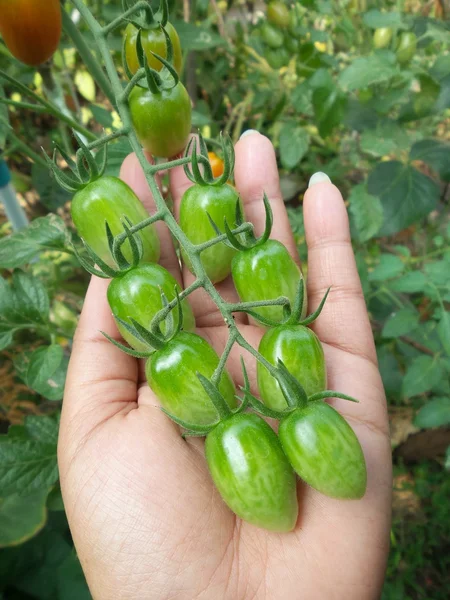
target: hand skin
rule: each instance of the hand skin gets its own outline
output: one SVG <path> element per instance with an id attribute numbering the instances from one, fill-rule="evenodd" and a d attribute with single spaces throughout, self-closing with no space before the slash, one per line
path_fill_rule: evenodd
<path id="1" fill-rule="evenodd" d="M 378 368 L 374 343 L 352 249 L 346 208 L 339 192 L 331 183 L 317 183 L 304 194 L 304 215 L 308 253 L 308 292 L 310 311 L 316 308 L 329 285 L 333 288 L 314 329 L 324 344 L 330 388 L 359 398 L 359 405 L 340 400 L 332 402 L 358 434 L 368 466 L 368 489 L 362 501 L 341 501 L 328 498 L 298 482 L 299 516 L 295 530 L 287 534 L 271 533 L 238 520 L 221 500 L 210 479 L 203 454 L 203 439 L 182 440 L 179 429 L 158 409 L 158 402 L 145 381 L 142 363 L 122 353 L 102 336 L 100 329 L 120 340 L 106 301 L 107 281 L 92 277 L 74 341 L 63 406 L 58 452 L 63 497 L 76 549 L 94 600 L 245 600 L 256 599 L 279 600 L 373 600 L 380 598 L 389 546 L 391 491 L 391 457 L 385 396 Z M 254 223 L 258 234 L 263 228 L 262 190 L 266 190 L 275 215 L 272 237 L 282 241 L 296 258 L 296 249 L 281 196 L 274 152 L 269 140 L 256 132 L 241 139 L 236 146 L 236 184 L 245 205 L 247 219 Z M 214 304 L 199 290 L 190 297 L 199 332 L 221 352 L 228 332 Z M 153 208 L 152 198 L 135 156 L 128 156 L 120 176 L 134 189 L 150 212 Z M 162 262 L 186 287 L 194 277 L 188 272 L 180 271 L 168 231 L 158 224 L 162 248 Z M 171 186 L 177 212 L 182 194 L 190 184 L 180 167 L 171 171 Z M 235 318 L 247 340 L 256 347 L 263 332 L 238 313 Z M 237 384 L 243 384 L 239 362 L 240 348 L 233 349 L 228 367 Z M 229 278 L 217 287 L 227 300 L 238 301 Z M 247 355 L 243 355 L 254 383 L 256 363 Z"/>

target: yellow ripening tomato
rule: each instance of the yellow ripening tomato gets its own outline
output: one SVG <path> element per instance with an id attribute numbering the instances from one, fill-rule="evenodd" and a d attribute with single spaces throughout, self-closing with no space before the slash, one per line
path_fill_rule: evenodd
<path id="1" fill-rule="evenodd" d="M 61 9 L 59 0 L 0 0 L 0 32 L 6 45 L 15 58 L 30 66 L 37 66 L 50 58 L 57 48 L 60 40 L 62 24 L 61 19 Z"/>
<path id="2" fill-rule="evenodd" d="M 223 174 L 224 170 L 224 163 L 222 159 L 214 152 L 208 152 L 208 157 L 211 165 L 213 176 L 215 178 L 219 177 Z"/>

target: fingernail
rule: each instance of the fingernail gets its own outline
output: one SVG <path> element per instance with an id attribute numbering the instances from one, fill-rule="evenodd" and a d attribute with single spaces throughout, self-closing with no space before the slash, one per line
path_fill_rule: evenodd
<path id="1" fill-rule="evenodd" d="M 322 172 L 315 172 L 311 177 L 309 181 L 308 188 L 310 188 L 314 185 L 319 183 L 326 182 L 331 183 L 331 181 L 329 177 L 326 173 Z"/>
<path id="2" fill-rule="evenodd" d="M 245 131 L 241 134 L 240 139 L 241 139 L 247 136 L 252 134 L 259 133 L 258 131 L 253 129 L 250 129 Z"/>

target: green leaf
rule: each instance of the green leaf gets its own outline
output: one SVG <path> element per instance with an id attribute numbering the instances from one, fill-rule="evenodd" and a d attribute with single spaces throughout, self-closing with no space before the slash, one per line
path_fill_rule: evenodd
<path id="1" fill-rule="evenodd" d="M 381 227 L 383 220 L 383 211 L 379 198 L 371 195 L 367 191 L 367 186 L 363 183 L 352 188 L 349 200 L 349 209 L 354 221 L 358 235 L 359 241 L 365 242 L 374 237 Z"/>
<path id="2" fill-rule="evenodd" d="M 54 344 L 52 345 L 38 348 L 32 352 L 24 352 L 17 357 L 14 362 L 17 373 L 26 385 L 49 400 L 55 401 L 62 400 L 68 364 L 68 357 L 65 356 L 63 350 L 60 346 Z"/>
<path id="3" fill-rule="evenodd" d="M 379 367 L 383 382 L 383 384 L 386 394 L 390 398 L 398 398 L 401 394 L 403 377 L 400 368 L 398 360 L 391 350 L 387 345 L 383 344 L 384 345 L 377 345 L 377 354 Z"/>
<path id="4" fill-rule="evenodd" d="M 373 29 L 389 27 L 393 29 L 404 29 L 407 27 L 404 23 L 403 19 L 403 15 L 397 12 L 381 12 L 376 9 L 371 9 L 363 15 L 363 23 L 367 26 Z"/>
<path id="5" fill-rule="evenodd" d="M 426 275 L 431 281 L 433 283 L 438 286 L 447 286 L 449 279 L 448 275 L 450 267 L 450 257 L 446 259 L 435 261 L 425 264 L 424 269 Z"/>
<path id="6" fill-rule="evenodd" d="M 378 157 L 383 156 L 392 152 L 398 149 L 409 149 L 410 145 L 410 141 L 408 135 L 405 130 L 392 121 L 382 122 L 374 129 L 367 129 L 363 131 L 360 140 L 361 150 L 366 153 Z"/>
<path id="7" fill-rule="evenodd" d="M 340 93 L 334 84 L 331 88 L 327 87 L 320 87 L 314 90 L 312 98 L 314 109 L 314 113 L 319 132 L 322 137 L 327 137 L 342 121 L 345 111 L 347 103 L 346 97 Z"/>
<path id="8" fill-rule="evenodd" d="M 421 355 L 413 360 L 410 364 L 403 380 L 403 395 L 410 398 L 431 391 L 435 385 L 439 382 L 444 375 L 444 370 L 441 362 L 438 358 L 425 355 Z"/>
<path id="9" fill-rule="evenodd" d="M 58 570 L 58 600 L 91 600 L 92 598 L 89 591 L 80 562 L 75 552 L 72 552 L 64 561 L 60 566 Z"/>
<path id="10" fill-rule="evenodd" d="M 410 153 L 410 160 L 419 160 L 428 164 L 431 168 L 435 170 L 444 181 L 450 181 L 450 144 L 431 139 L 417 141 L 412 147 Z"/>
<path id="11" fill-rule="evenodd" d="M 58 420 L 51 417 L 34 417 L 30 422 L 30 417 L 26 417 L 24 426 L 18 426 L 6 435 L 0 435 L 0 487 L 3 497 L 16 494 L 26 495 L 45 488 L 47 496 L 49 488 L 58 480 L 57 455 L 57 442 Z M 46 419 L 45 424 L 40 428 L 36 423 L 36 419 Z M 48 419 L 52 420 L 51 427 Z"/>
<path id="12" fill-rule="evenodd" d="M 12 343 L 14 330 L 6 326 L 6 330 L 5 327 L 1 322 L 0 324 L 0 351 L 5 349 Z"/>
<path id="13" fill-rule="evenodd" d="M 307 152 L 309 145 L 309 134 L 302 128 L 297 126 L 292 122 L 288 122 L 281 128 L 279 141 L 281 161 L 285 169 L 293 169 L 301 160 Z"/>
<path id="14" fill-rule="evenodd" d="M 407 334 L 419 326 L 419 314 L 415 309 L 409 308 L 404 308 L 392 314 L 385 322 L 382 332 L 382 337 L 387 338 L 395 338 Z"/>
<path id="15" fill-rule="evenodd" d="M 0 548 L 19 545 L 30 539 L 40 531 L 45 525 L 47 518 L 46 502 L 48 490 L 43 489 L 34 492 L 28 496 L 12 495 L 4 498 L 0 498 Z"/>
<path id="16" fill-rule="evenodd" d="M 184 52 L 192 50 L 198 50 L 200 51 L 224 45 L 225 41 L 221 36 L 209 29 L 195 25 L 191 23 L 187 23 L 183 21 L 171 21 L 179 35 Z"/>
<path id="17" fill-rule="evenodd" d="M 417 427 L 424 429 L 449 425 L 450 423 L 450 398 L 446 397 L 440 397 L 432 399 L 420 409 L 415 418 L 414 423 Z"/>
<path id="18" fill-rule="evenodd" d="M 417 293 L 422 291 L 425 289 L 427 282 L 425 275 L 420 271 L 412 271 L 400 277 L 389 283 L 389 288 L 393 291 L 401 293 Z"/>
<path id="19" fill-rule="evenodd" d="M 61 207 L 71 199 L 71 194 L 59 186 L 59 185 L 55 179 L 51 174 L 48 168 L 38 163 L 34 163 L 32 167 L 32 183 L 39 195 L 41 203 L 49 210 L 54 211 Z"/>
<path id="20" fill-rule="evenodd" d="M 43 323 L 48 322 L 50 305 L 47 291 L 40 280 L 20 270 L 17 270 L 13 272 L 12 285 L 14 292 L 15 312 L 22 317 L 22 322 Z"/>
<path id="21" fill-rule="evenodd" d="M 379 162 L 370 174 L 368 180 L 368 192 L 379 197 L 384 211 L 384 222 L 380 232 L 381 235 L 391 235 L 404 229 L 428 215 L 436 207 L 439 200 L 439 187 L 433 180 L 409 165 L 404 165 L 397 161 Z"/>
<path id="22" fill-rule="evenodd" d="M 437 332 L 443 347 L 447 355 L 450 357 L 450 312 L 444 311 L 440 320 L 437 327 Z"/>
<path id="23" fill-rule="evenodd" d="M 374 84 L 386 82 L 395 76 L 398 72 L 395 60 L 395 55 L 389 51 L 381 51 L 369 56 L 356 58 L 339 76 L 339 84 L 345 89 L 349 91 L 362 89 Z"/>
<path id="24" fill-rule="evenodd" d="M 108 145 L 107 163 L 104 175 L 110 176 L 119 177 L 121 167 L 124 160 L 132 151 L 132 148 L 127 138 L 123 138 L 115 142 Z M 101 165 L 101 153 L 96 154 L 96 161 L 99 167 Z"/>
<path id="25" fill-rule="evenodd" d="M 89 107 L 91 111 L 96 122 L 100 124 L 103 128 L 112 128 L 113 124 L 113 119 L 112 112 L 100 105 L 95 104 L 91 104 Z"/>
<path id="26" fill-rule="evenodd" d="M 0 239 L 0 268 L 12 269 L 23 265 L 31 260 L 36 254 L 45 250 L 63 250 L 70 242 L 70 235 L 62 219 L 58 216 L 54 214 L 50 214 L 36 219 L 26 228 L 18 231 L 4 238 Z"/>
<path id="27" fill-rule="evenodd" d="M 404 270 L 405 266 L 403 262 L 399 257 L 392 254 L 381 254 L 379 263 L 369 274 L 369 280 L 373 282 L 383 282 L 387 279 L 390 279 L 400 274 Z"/>

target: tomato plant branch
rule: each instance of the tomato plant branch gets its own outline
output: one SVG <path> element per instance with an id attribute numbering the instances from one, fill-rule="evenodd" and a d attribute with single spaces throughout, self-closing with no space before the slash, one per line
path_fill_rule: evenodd
<path id="1" fill-rule="evenodd" d="M 124 128 L 121 128 L 94 141 L 86 145 L 89 150 L 96 149 L 100 148 L 107 144 L 111 141 L 118 138 L 128 135 L 128 130 Z"/>
<path id="2" fill-rule="evenodd" d="M 218 365 L 211 378 L 212 383 L 217 386 L 219 386 L 220 380 L 230 353 L 233 347 L 238 335 L 238 330 L 235 328 L 230 330 L 229 336 L 227 342 L 223 351 Z"/>
<path id="3" fill-rule="evenodd" d="M 147 0 L 141 0 L 128 9 L 118 17 L 102 28 L 102 34 L 105 36 L 109 35 L 113 30 L 119 27 L 131 16 L 142 10 L 148 11 L 149 7 L 149 4 Z"/>

